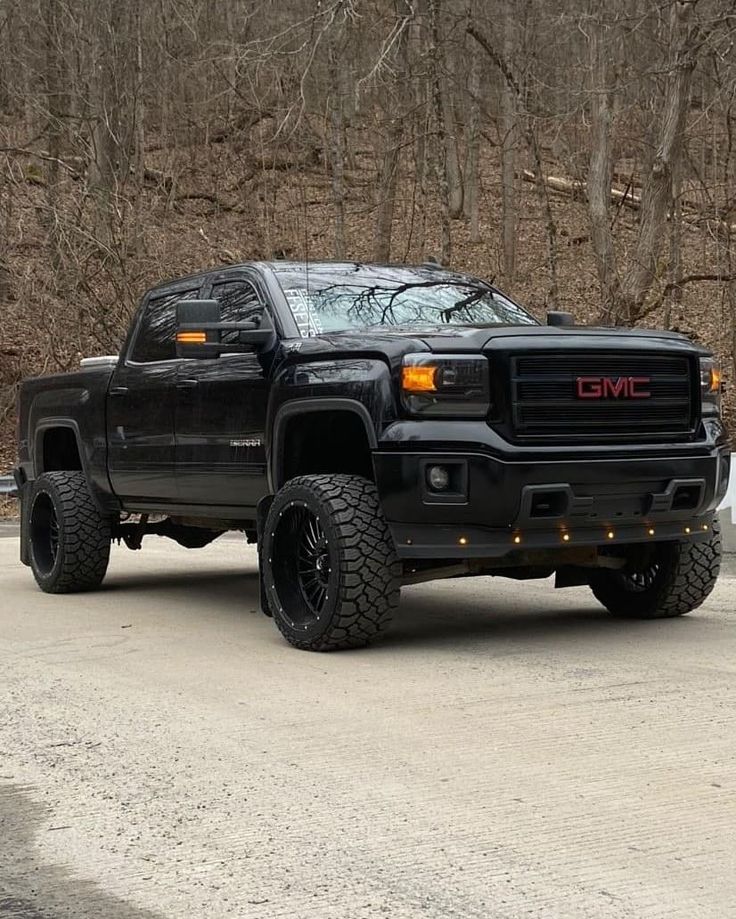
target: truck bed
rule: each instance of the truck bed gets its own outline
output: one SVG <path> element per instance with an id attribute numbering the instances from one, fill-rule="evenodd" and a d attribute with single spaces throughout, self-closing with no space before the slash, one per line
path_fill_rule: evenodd
<path id="1" fill-rule="evenodd" d="M 19 468 L 28 480 L 34 478 L 40 469 L 48 470 L 49 465 L 44 463 L 44 446 L 60 425 L 74 433 L 81 457 L 82 464 L 92 485 L 106 475 L 106 397 L 115 363 L 111 360 L 84 366 L 75 371 L 30 378 L 21 383 L 19 398 Z"/>

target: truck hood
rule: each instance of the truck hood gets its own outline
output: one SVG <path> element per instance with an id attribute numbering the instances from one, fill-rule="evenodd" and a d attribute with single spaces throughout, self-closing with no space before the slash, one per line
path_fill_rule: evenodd
<path id="1" fill-rule="evenodd" d="M 430 351 L 438 353 L 475 353 L 486 351 L 606 349 L 604 350 L 663 350 L 709 353 L 679 333 L 653 330 L 585 327 L 525 326 L 495 326 L 480 327 L 461 326 L 411 327 L 384 329 L 350 330 L 323 335 L 310 341 L 321 344 L 320 350 L 326 346 L 328 350 L 355 352 L 380 352 L 392 357 L 412 351 Z"/>
<path id="2" fill-rule="evenodd" d="M 594 349 L 631 350 L 664 349 L 678 351 L 699 349 L 684 336 L 678 333 L 643 329 L 598 328 L 594 327 L 561 327 L 541 326 L 498 326 L 487 328 L 473 328 L 453 330 L 453 334 L 448 335 L 446 330 L 439 330 L 434 334 L 421 336 L 424 343 L 433 351 L 457 351 L 545 349 L 556 350 Z"/>

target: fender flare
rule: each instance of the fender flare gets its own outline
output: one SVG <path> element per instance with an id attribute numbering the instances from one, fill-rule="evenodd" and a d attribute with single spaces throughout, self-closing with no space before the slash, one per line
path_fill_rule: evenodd
<path id="1" fill-rule="evenodd" d="M 82 470 L 88 482 L 90 481 L 85 456 L 81 446 L 82 442 L 78 424 L 73 419 L 65 417 L 52 417 L 44 419 L 36 425 L 32 445 L 32 452 L 30 457 L 32 464 L 33 479 L 43 474 L 42 464 L 43 452 L 42 445 L 47 430 L 52 429 L 64 428 L 73 431 Z M 20 506 L 20 560 L 25 566 L 30 564 L 29 510 L 28 506 L 27 495 L 33 480 L 28 478 L 19 490 Z M 97 504 L 96 497 L 92 494 L 93 499 Z"/>
<path id="2" fill-rule="evenodd" d="M 273 424 L 273 434 L 271 439 L 272 449 L 268 467 L 269 490 L 274 493 L 284 484 L 281 480 L 283 468 L 283 446 L 285 438 L 286 423 L 294 415 L 332 411 L 348 411 L 359 416 L 364 426 L 370 450 L 377 448 L 377 440 L 374 422 L 367 408 L 359 401 L 347 398 L 304 398 L 287 402 L 278 409 Z"/>
<path id="3" fill-rule="evenodd" d="M 65 428 L 73 431 L 80 462 L 81 470 L 84 474 L 92 499 L 102 513 L 109 516 L 113 511 L 106 504 L 106 495 L 98 489 L 90 468 L 89 459 L 84 449 L 84 442 L 78 422 L 74 419 L 64 416 L 56 416 L 41 419 L 36 426 L 33 439 L 33 450 L 31 456 L 33 475 L 34 480 L 45 471 L 41 468 L 43 455 L 42 448 L 43 438 L 47 430 L 55 428 Z"/>
<path id="4" fill-rule="evenodd" d="M 61 428 L 68 429 L 73 431 L 82 470 L 88 482 L 90 481 L 87 460 L 82 445 L 82 439 L 78 423 L 74 419 L 66 417 L 51 417 L 42 419 L 37 425 L 35 431 L 33 443 L 32 464 L 34 479 L 45 471 L 41 468 L 43 455 L 42 445 L 46 432 L 50 429 L 57 429 Z"/>

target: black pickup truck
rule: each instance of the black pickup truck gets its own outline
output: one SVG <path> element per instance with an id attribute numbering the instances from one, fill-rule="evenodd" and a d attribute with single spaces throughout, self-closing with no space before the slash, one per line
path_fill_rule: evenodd
<path id="1" fill-rule="evenodd" d="M 103 581 L 113 539 L 137 550 L 145 534 L 159 534 L 195 549 L 234 529 L 258 544 L 262 606 L 293 646 L 323 651 L 367 644 L 385 628 L 397 606 L 401 584 L 474 575 L 501 575 L 519 579 L 556 577 L 556 586 L 589 585 L 600 602 L 616 615 L 641 618 L 678 616 L 699 606 L 713 588 L 720 566 L 720 539 L 715 510 L 727 486 L 730 453 L 719 411 L 721 373 L 711 354 L 676 333 L 576 327 L 566 313 L 550 313 L 544 326 L 488 282 L 430 264 L 415 267 L 346 263 L 261 262 L 216 269 L 159 285 L 146 292 L 119 356 L 85 359 L 77 372 L 25 380 L 19 404 L 19 464 L 14 473 L 21 500 L 21 554 L 43 591 L 60 593 L 95 588 Z"/>

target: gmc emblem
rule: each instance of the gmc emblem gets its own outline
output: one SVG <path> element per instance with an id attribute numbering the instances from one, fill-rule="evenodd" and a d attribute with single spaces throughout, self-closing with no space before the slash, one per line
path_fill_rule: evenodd
<path id="1" fill-rule="evenodd" d="M 651 381 L 651 377 L 633 377 L 582 376 L 576 378 L 576 393 L 578 398 L 585 399 L 643 399 L 651 397 L 651 392 L 645 388 Z"/>

